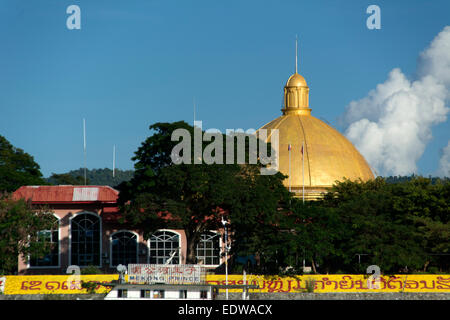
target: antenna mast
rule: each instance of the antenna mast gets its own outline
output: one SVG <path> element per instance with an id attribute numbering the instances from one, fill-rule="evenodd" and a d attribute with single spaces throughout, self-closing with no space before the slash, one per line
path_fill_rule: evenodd
<path id="1" fill-rule="evenodd" d="M 113 175 L 113 179 L 115 176 L 115 145 L 113 145 L 113 169 L 112 171 Z"/>
<path id="2" fill-rule="evenodd" d="M 83 118 L 83 133 L 84 151 L 84 184 L 86 185 L 87 180 L 86 167 L 87 167 L 86 162 L 87 155 L 86 148 L 86 127 L 85 118 Z"/>

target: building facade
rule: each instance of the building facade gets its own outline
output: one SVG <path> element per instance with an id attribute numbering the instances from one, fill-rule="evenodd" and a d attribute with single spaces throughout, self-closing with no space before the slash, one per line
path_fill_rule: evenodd
<path id="1" fill-rule="evenodd" d="M 98 268 L 104 272 L 116 272 L 116 267 L 120 264 L 126 265 L 130 263 L 171 264 L 186 264 L 186 236 L 184 230 L 162 229 L 153 233 L 149 239 L 144 239 L 142 231 L 130 228 L 119 222 L 120 214 L 117 203 L 119 192 L 108 186 L 23 186 L 13 193 L 13 198 L 30 200 L 33 207 L 46 209 L 54 215 L 56 227 L 51 230 L 40 230 L 40 241 L 49 241 L 52 245 L 52 252 L 43 257 L 33 258 L 19 255 L 18 268 L 18 273 L 22 275 L 29 274 L 65 274 L 68 266 L 76 265 L 82 268 L 93 266 Z M 199 243 L 196 248 L 197 261 L 209 268 L 215 269 L 224 261 L 221 257 L 222 247 L 222 234 L 218 231 L 211 231 L 203 234 Z"/>

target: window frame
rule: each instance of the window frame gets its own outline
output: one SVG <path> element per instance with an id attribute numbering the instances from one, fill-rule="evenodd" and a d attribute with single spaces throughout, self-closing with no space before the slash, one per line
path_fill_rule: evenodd
<path id="1" fill-rule="evenodd" d="M 73 220 L 81 215 L 90 215 L 94 216 L 98 219 L 99 223 L 99 265 L 92 265 L 93 266 L 99 268 L 103 267 L 102 266 L 102 259 L 103 239 L 102 222 L 102 218 L 96 213 L 88 211 L 81 211 L 76 213 L 69 218 L 69 248 L 68 252 L 69 256 L 69 265 L 73 265 L 72 256 L 72 245 L 73 241 L 72 237 L 73 225 Z M 85 268 L 91 265 L 82 265 L 76 264 L 81 268 Z"/>
<path id="2" fill-rule="evenodd" d="M 128 298 L 128 289 L 118 289 L 117 292 L 117 298 L 126 299 Z"/>
<path id="3" fill-rule="evenodd" d="M 127 232 L 133 234 L 135 237 L 136 235 L 136 262 L 134 263 L 139 263 L 139 237 L 138 233 L 135 232 L 130 230 L 122 229 L 123 230 L 119 230 L 112 233 L 109 238 L 110 246 L 110 256 L 109 267 L 113 268 L 119 266 L 117 265 L 113 265 L 113 236 L 118 233 Z"/>
<path id="4" fill-rule="evenodd" d="M 53 212 L 47 212 L 52 214 L 57 220 L 57 226 L 58 226 L 57 230 L 51 230 L 47 229 L 38 231 L 39 232 L 48 231 L 52 232 L 53 231 L 57 231 L 58 233 L 57 241 L 58 247 L 58 252 L 57 254 L 58 258 L 58 262 L 57 266 L 32 266 L 31 263 L 31 259 L 30 255 L 27 255 L 26 260 L 26 265 L 27 269 L 54 269 L 61 268 L 61 231 L 60 233 L 61 225 L 61 218 Z"/>
<path id="5" fill-rule="evenodd" d="M 140 292 L 140 297 L 146 299 L 152 298 L 151 297 L 151 290 L 149 289 L 141 289 Z"/>
<path id="6" fill-rule="evenodd" d="M 215 267 L 220 266 L 222 258 L 221 256 L 222 248 L 222 233 L 218 232 L 220 231 L 211 230 L 209 231 L 207 231 L 201 234 L 201 237 L 206 234 L 215 234 L 214 237 L 218 237 L 219 238 L 218 249 L 218 264 L 205 264 L 207 263 L 202 264 L 202 266 L 209 267 Z M 202 240 L 200 238 L 200 241 L 196 244 L 195 251 L 195 255 L 198 263 L 199 260 L 197 252 L 198 252 L 198 246 Z M 214 246 L 213 249 L 214 251 Z"/>
<path id="7" fill-rule="evenodd" d="M 179 291 L 179 299 L 183 299 L 183 300 L 187 299 L 187 294 L 188 290 L 184 289 L 180 290 Z"/>
<path id="8" fill-rule="evenodd" d="M 148 249 L 147 258 L 148 263 L 151 264 L 150 259 L 151 261 L 151 254 L 152 250 L 156 250 L 151 248 L 151 239 L 153 235 L 159 232 L 168 232 L 173 233 L 173 234 L 178 236 L 178 263 L 170 263 L 170 265 L 178 265 L 182 264 L 181 257 L 182 240 L 181 235 L 179 232 L 173 230 L 167 229 L 159 229 L 152 233 L 152 234 L 147 241 L 147 245 Z M 165 251 L 165 246 L 164 249 Z"/>

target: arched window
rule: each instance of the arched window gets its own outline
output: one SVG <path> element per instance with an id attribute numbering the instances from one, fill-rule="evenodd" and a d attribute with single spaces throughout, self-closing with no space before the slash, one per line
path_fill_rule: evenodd
<path id="1" fill-rule="evenodd" d="M 77 214 L 77 216 L 71 220 L 71 265 L 87 266 L 89 265 L 100 266 L 100 249 L 101 243 L 100 220 L 98 216 L 88 213 Z"/>
<path id="2" fill-rule="evenodd" d="M 208 232 L 203 234 L 202 234 L 199 242 L 196 248 L 196 254 L 197 262 L 206 265 L 220 265 L 220 234 L 213 232 Z"/>
<path id="3" fill-rule="evenodd" d="M 29 262 L 31 267 L 59 267 L 59 222 L 58 218 L 54 217 L 53 226 L 50 230 L 42 230 L 38 232 L 38 242 L 44 242 L 50 245 L 50 252 L 42 256 L 31 255 Z"/>
<path id="4" fill-rule="evenodd" d="M 150 249 L 149 253 L 150 257 L 150 264 L 165 264 L 167 260 L 171 258 L 169 264 L 179 264 L 180 262 L 179 256 L 180 242 L 180 236 L 174 232 L 168 231 L 158 231 L 153 233 L 149 240 L 150 244 Z"/>
<path id="5" fill-rule="evenodd" d="M 132 263 L 137 263 L 137 254 L 138 242 L 137 235 L 129 231 L 119 231 L 114 233 L 111 237 L 111 265 L 116 266 L 120 264 L 125 265 Z"/>

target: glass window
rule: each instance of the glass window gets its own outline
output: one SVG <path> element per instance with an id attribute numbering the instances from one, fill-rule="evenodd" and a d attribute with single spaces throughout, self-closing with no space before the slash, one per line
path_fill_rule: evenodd
<path id="1" fill-rule="evenodd" d="M 187 299 L 187 290 L 180 290 L 179 293 L 179 298 L 182 299 Z"/>
<path id="2" fill-rule="evenodd" d="M 38 241 L 50 244 L 50 252 L 41 257 L 37 257 L 32 255 L 30 258 L 30 266 L 33 267 L 42 266 L 57 267 L 59 264 L 58 257 L 59 259 L 59 221 L 55 216 L 54 227 L 52 230 L 43 230 L 38 232 Z"/>
<path id="3" fill-rule="evenodd" d="M 83 213 L 85 214 L 80 214 L 71 220 L 71 264 L 74 265 L 85 266 L 92 265 L 96 266 L 100 265 L 100 247 L 101 243 L 100 224 L 100 217 L 91 214 Z"/>
<path id="4" fill-rule="evenodd" d="M 127 289 L 118 289 L 118 298 L 127 298 Z"/>
<path id="5" fill-rule="evenodd" d="M 150 238 L 150 264 L 165 264 L 168 259 L 172 258 L 168 264 L 179 264 L 179 250 L 180 244 L 179 235 L 173 232 L 169 231 L 156 231 Z"/>
<path id="6" fill-rule="evenodd" d="M 208 232 L 203 234 L 202 233 L 199 243 L 197 244 L 196 251 L 197 262 L 206 265 L 220 265 L 220 233 Z"/>
<path id="7" fill-rule="evenodd" d="M 150 295 L 150 290 L 141 290 L 141 298 L 148 298 L 152 297 Z"/>
<path id="8" fill-rule="evenodd" d="M 116 266 L 120 264 L 125 265 L 132 263 L 137 263 L 137 250 L 138 246 L 137 237 L 134 233 L 127 231 L 121 231 L 113 234 L 111 238 L 111 246 L 112 254 L 111 252 L 112 265 Z"/>

